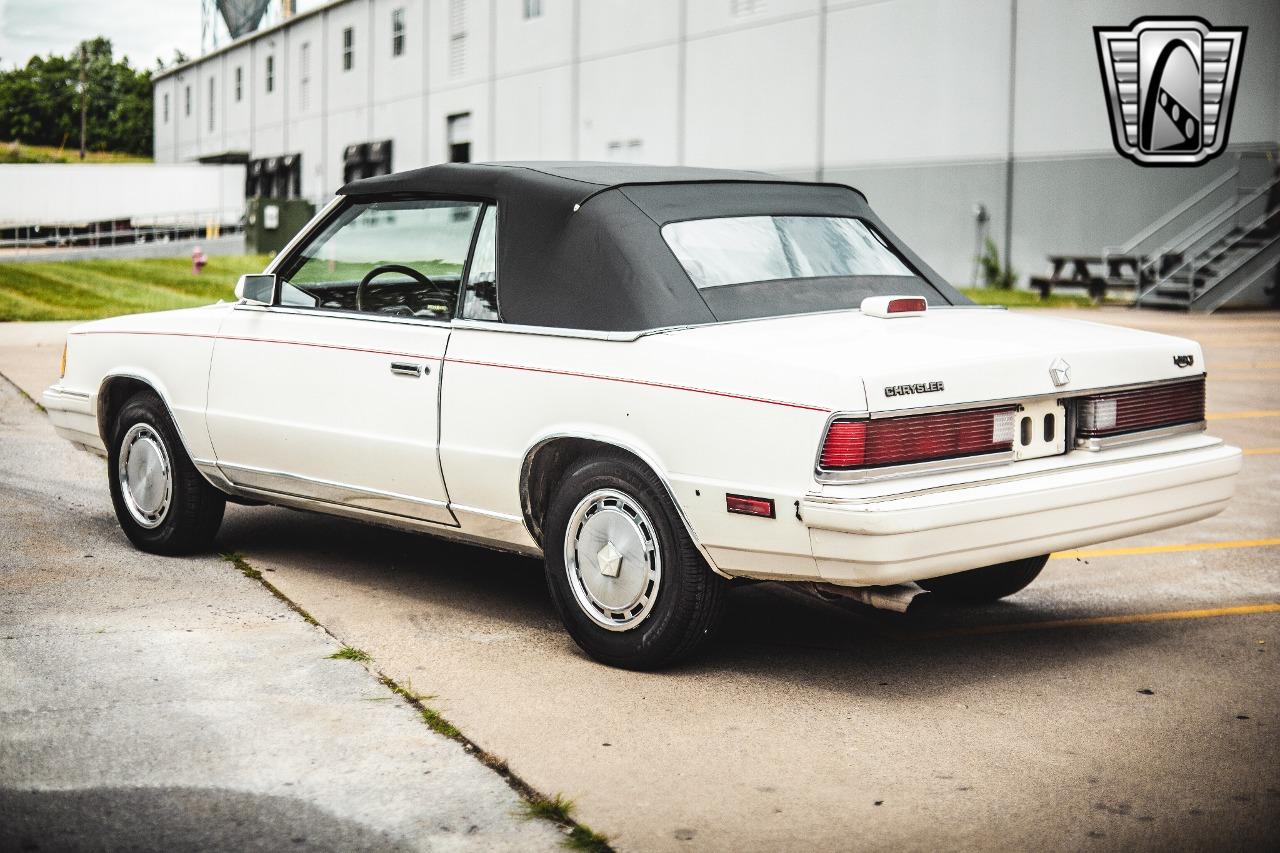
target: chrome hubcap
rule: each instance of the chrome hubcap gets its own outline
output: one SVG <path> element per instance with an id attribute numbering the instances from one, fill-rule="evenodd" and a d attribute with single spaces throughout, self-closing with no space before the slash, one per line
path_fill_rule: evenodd
<path id="1" fill-rule="evenodd" d="M 130 428 L 123 438 L 118 463 L 118 477 L 123 500 L 132 518 L 143 527 L 154 528 L 164 521 L 172 496 L 172 471 L 163 441 L 151 426 L 139 423 Z"/>
<path id="2" fill-rule="evenodd" d="M 634 628 L 648 616 L 655 602 L 661 578 L 661 556 L 654 527 L 644 510 L 623 492 L 602 488 L 587 495 L 577 506 L 571 516 L 566 532 L 564 554 L 569 583 L 579 606 L 595 623 L 609 630 L 622 631 Z"/>

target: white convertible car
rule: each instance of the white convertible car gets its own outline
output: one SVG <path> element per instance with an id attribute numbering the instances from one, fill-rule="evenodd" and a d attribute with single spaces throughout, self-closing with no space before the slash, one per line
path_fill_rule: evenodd
<path id="1" fill-rule="evenodd" d="M 1191 340 L 971 305 L 890 232 L 855 189 L 731 171 L 592 164 L 439 165 L 350 183 L 261 274 L 242 278 L 233 304 L 110 319 L 78 326 L 69 334 L 63 377 L 42 399 L 60 436 L 108 457 L 109 487 L 123 532 L 144 550 L 174 555 L 211 546 L 227 501 L 275 504 L 380 523 L 543 557 L 550 594 L 572 638 L 595 659 L 623 667 L 656 668 L 688 654 L 712 631 L 730 578 L 770 579 L 848 588 L 916 582 L 939 597 L 985 601 L 1014 593 L 1035 578 L 1050 552 L 1202 519 L 1225 507 L 1242 461 L 1240 451 L 1204 433 L 1205 374 L 1200 347 Z"/>

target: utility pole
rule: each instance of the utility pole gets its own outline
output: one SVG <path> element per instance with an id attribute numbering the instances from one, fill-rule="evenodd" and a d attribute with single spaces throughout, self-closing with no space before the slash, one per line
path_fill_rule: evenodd
<path id="1" fill-rule="evenodd" d="M 1015 168 L 1014 163 L 1016 87 L 1017 41 L 1017 24 L 1018 0 L 1010 0 L 1009 74 L 1008 79 L 1007 132 L 1007 148 L 1005 168 L 1004 253 L 1004 271 L 1007 277 L 1012 271 L 1012 250 L 1014 187 Z M 1016 286 L 1016 281 L 1010 281 L 1010 287 Z"/>
<path id="2" fill-rule="evenodd" d="M 80 141 L 79 160 L 84 161 L 86 157 L 87 127 L 87 90 L 86 67 L 86 48 L 82 42 L 80 50 Z"/>

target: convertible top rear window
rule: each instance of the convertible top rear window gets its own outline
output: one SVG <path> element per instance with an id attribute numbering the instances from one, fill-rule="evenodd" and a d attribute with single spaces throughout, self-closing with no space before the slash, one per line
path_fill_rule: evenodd
<path id="1" fill-rule="evenodd" d="M 856 276 L 891 276 L 914 277 L 913 273 L 866 222 L 852 217 L 811 216 L 743 216 L 673 222 L 662 227 L 662 236 L 699 290 L 754 282 Z"/>

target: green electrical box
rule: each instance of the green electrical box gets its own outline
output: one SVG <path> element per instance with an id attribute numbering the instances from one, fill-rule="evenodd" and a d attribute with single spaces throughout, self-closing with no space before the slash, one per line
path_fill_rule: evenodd
<path id="1" fill-rule="evenodd" d="M 253 254 L 273 254 L 279 252 L 314 215 L 315 207 L 310 202 L 300 199 L 285 199 L 262 197 L 248 198 L 245 238 L 246 252 Z"/>

